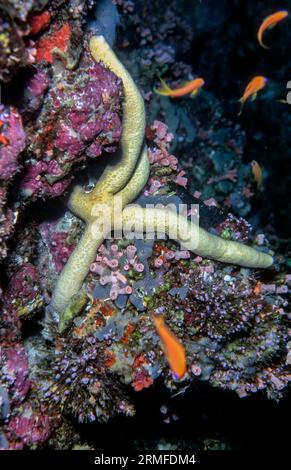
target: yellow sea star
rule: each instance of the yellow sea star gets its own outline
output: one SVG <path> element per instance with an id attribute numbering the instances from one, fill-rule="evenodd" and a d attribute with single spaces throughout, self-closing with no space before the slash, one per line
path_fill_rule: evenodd
<path id="1" fill-rule="evenodd" d="M 249 267 L 266 268 L 274 262 L 271 256 L 234 241 L 227 241 L 209 233 L 175 212 L 131 206 L 126 207 L 130 202 L 134 201 L 146 183 L 149 175 L 149 164 L 146 147 L 143 143 L 145 127 L 145 112 L 143 99 L 131 76 L 120 62 L 102 35 L 92 37 L 90 41 L 90 48 L 92 55 L 97 62 L 101 61 L 122 80 L 124 91 L 123 118 L 123 130 L 121 142 L 121 157 L 115 165 L 109 164 L 94 188 L 91 192 L 86 192 L 78 185 L 73 191 L 69 200 L 69 208 L 77 216 L 84 220 L 86 224 L 86 228 L 78 244 L 61 273 L 54 290 L 51 302 L 51 307 L 60 314 L 60 324 L 62 330 L 64 322 L 62 316 L 67 307 L 80 290 L 91 265 L 95 258 L 97 250 L 103 241 L 104 235 L 100 230 L 105 216 L 97 212 L 101 204 L 106 204 L 106 216 L 110 221 L 113 216 L 115 198 L 120 197 L 122 201 L 121 227 L 125 224 L 133 224 L 136 231 L 142 232 L 149 223 L 157 233 L 165 227 L 161 225 L 166 221 L 166 232 L 169 233 L 173 228 L 177 227 L 176 241 L 183 242 L 183 246 L 199 255 L 223 262 Z"/>

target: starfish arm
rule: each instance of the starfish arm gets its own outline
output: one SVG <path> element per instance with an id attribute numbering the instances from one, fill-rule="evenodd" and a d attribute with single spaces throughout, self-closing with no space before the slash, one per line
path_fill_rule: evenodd
<path id="1" fill-rule="evenodd" d="M 93 209 L 96 205 L 104 203 L 111 207 L 113 202 L 113 195 L 104 193 L 98 197 L 94 193 L 94 188 L 91 192 L 85 193 L 81 186 L 76 186 L 73 190 L 69 198 L 68 205 L 69 209 L 78 217 L 82 219 L 86 222 L 91 222 L 95 220 L 96 216 Z M 149 163 L 146 146 L 144 146 L 133 175 L 125 187 L 115 195 L 121 197 L 122 204 L 122 208 L 136 198 L 148 180 L 150 168 L 149 167 Z"/>
<path id="2" fill-rule="evenodd" d="M 122 207 L 124 207 L 128 204 L 136 199 L 140 192 L 147 182 L 149 176 L 150 168 L 148 157 L 147 149 L 146 144 L 142 151 L 141 155 L 139 159 L 134 173 L 132 177 L 125 187 L 119 192 L 118 192 L 116 196 L 122 196 Z"/>
<path id="3" fill-rule="evenodd" d="M 100 208 L 104 204 L 106 208 L 110 211 L 113 203 L 113 198 L 114 196 L 107 192 L 97 193 L 98 182 L 94 189 L 86 193 L 81 187 L 77 186 L 73 189 L 68 201 L 68 207 L 72 213 L 87 223 L 95 223 L 97 213 L 93 209 L 99 206 Z"/>
<path id="4" fill-rule="evenodd" d="M 87 210 L 85 209 L 87 206 L 87 195 L 81 186 L 77 185 L 73 189 L 68 201 L 68 207 L 73 214 L 86 222 L 88 221 L 88 217 Z"/>
<path id="5" fill-rule="evenodd" d="M 259 268 L 265 268 L 270 267 L 273 263 L 273 258 L 268 254 L 260 252 L 250 247 L 234 241 L 228 241 L 207 232 L 203 229 L 189 221 L 184 217 L 171 210 L 144 208 L 132 205 L 124 208 L 122 218 L 123 228 L 127 226 L 133 226 L 136 232 L 142 232 L 148 229 L 152 228 L 159 233 L 167 233 L 172 238 L 181 243 L 183 247 L 203 257 L 213 259 L 221 262 L 234 264 L 246 267 Z"/>
<path id="6" fill-rule="evenodd" d="M 60 313 L 64 311 L 71 301 L 81 288 L 83 282 L 89 271 L 91 263 L 94 261 L 98 247 L 103 243 L 103 236 L 98 237 L 92 224 L 88 224 L 77 246 L 59 276 L 57 284 L 54 290 L 50 305 L 53 310 Z"/>
<path id="7" fill-rule="evenodd" d="M 96 188 L 97 191 L 109 190 L 111 194 L 115 194 L 122 189 L 123 189 L 133 173 L 139 156 L 141 151 L 144 138 L 145 124 L 145 111 L 143 98 L 132 78 L 125 68 L 121 63 L 103 36 L 93 36 L 90 41 L 90 49 L 93 57 L 97 62 L 101 61 L 122 80 L 124 92 L 123 117 L 122 126 L 123 130 L 121 139 L 122 159 L 115 165 L 108 165 L 100 179 Z"/>

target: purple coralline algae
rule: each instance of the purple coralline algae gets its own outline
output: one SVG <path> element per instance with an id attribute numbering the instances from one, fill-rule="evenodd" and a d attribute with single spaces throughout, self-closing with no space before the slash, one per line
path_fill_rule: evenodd
<path id="1" fill-rule="evenodd" d="M 4 304 L 8 309 L 10 305 L 16 311 L 18 318 L 27 318 L 41 310 L 41 308 L 44 304 L 43 295 L 40 286 L 40 276 L 36 267 L 29 263 L 26 263 L 21 269 L 14 274 L 9 284 L 7 291 L 4 296 Z"/>
<path id="2" fill-rule="evenodd" d="M 102 66 L 94 62 L 86 52 L 78 70 L 74 71 L 64 69 L 61 79 L 56 76 L 44 98 L 42 108 L 37 120 L 34 124 L 33 133 L 29 134 L 28 146 L 34 157 L 27 161 L 21 188 L 25 197 L 32 196 L 47 195 L 53 197 L 62 194 L 71 180 L 70 171 L 72 166 L 87 159 L 93 159 L 100 156 L 103 151 L 111 153 L 116 149 L 121 136 L 120 108 L 121 88 L 120 80 Z M 33 93 L 35 100 L 44 91 L 47 84 L 47 77 L 42 73 L 38 73 L 29 83 L 28 92 Z"/>
<path id="3" fill-rule="evenodd" d="M 0 105 L 1 137 L 6 139 L 6 143 L 0 142 L 0 181 L 9 181 L 14 176 L 18 169 L 19 159 L 21 153 L 24 149 L 26 144 L 26 135 L 23 126 L 21 116 L 15 107 L 5 107 L 4 105 Z"/>
<path id="4" fill-rule="evenodd" d="M 6 343 L 0 342 L 0 363 L 1 367 L 0 386 L 2 400 L 0 397 L 0 416 L 3 423 L 2 443 L 0 447 L 13 450 L 38 445 L 46 441 L 51 433 L 52 429 L 51 419 L 47 413 L 45 407 L 33 404 L 29 399 L 29 395 L 31 388 L 31 382 L 29 378 L 29 367 L 27 354 L 24 347 L 21 343 Z"/>
<path id="5" fill-rule="evenodd" d="M 10 209 L 5 207 L 6 202 L 7 198 L 7 189 L 3 187 L 0 187 L 0 259 L 6 258 L 7 254 L 7 245 L 6 243 L 9 238 L 13 232 L 14 226 L 14 218 L 13 211 Z"/>
<path id="6" fill-rule="evenodd" d="M 8 195 L 9 187 L 15 174 L 20 171 L 21 165 L 21 153 L 24 149 L 26 144 L 26 134 L 24 130 L 21 117 L 17 109 L 11 106 L 5 106 L 0 103 L 0 259 L 7 257 L 7 241 L 13 232 L 14 229 L 15 219 L 13 212 L 6 204 Z"/>
<path id="7" fill-rule="evenodd" d="M 12 404 L 19 404 L 24 400 L 30 387 L 28 363 L 26 352 L 23 346 L 19 342 L 9 346 L 1 345 L 0 354 L 1 372 L 1 385 L 7 387 L 9 392 L 9 397 Z"/>
<path id="8" fill-rule="evenodd" d="M 40 446 L 46 442 L 52 433 L 53 427 L 51 420 L 48 414 L 46 414 L 44 407 L 35 408 L 31 403 L 25 403 L 18 415 L 11 418 L 7 427 L 7 431 L 6 435 L 7 439 L 11 441 L 10 450 L 21 450 L 24 448 L 30 448 L 32 449 Z"/>
<path id="9" fill-rule="evenodd" d="M 25 90 L 24 103 L 26 107 L 26 112 L 33 112 L 39 109 L 42 104 L 45 92 L 47 91 L 50 82 L 48 73 L 44 70 L 35 69 L 31 78 L 29 79 Z"/>
<path id="10" fill-rule="evenodd" d="M 0 448 L 14 450 L 26 448 L 34 448 L 47 441 L 58 420 L 58 416 L 49 413 L 47 407 L 43 406 L 32 392 L 34 385 L 30 378 L 30 369 L 27 351 L 20 339 L 20 331 L 21 325 L 15 310 L 12 306 L 4 307 L 1 318 L 0 327 L 0 365 L 1 369 L 0 380 L 0 417 L 1 431 Z"/>
<path id="11" fill-rule="evenodd" d="M 44 222 L 39 226 L 39 230 L 43 241 L 47 247 L 49 253 L 51 257 L 56 273 L 59 274 L 67 261 L 70 255 L 73 251 L 75 247 L 75 243 L 71 240 L 72 236 L 68 232 L 67 230 L 61 230 L 58 226 L 58 222 Z"/>

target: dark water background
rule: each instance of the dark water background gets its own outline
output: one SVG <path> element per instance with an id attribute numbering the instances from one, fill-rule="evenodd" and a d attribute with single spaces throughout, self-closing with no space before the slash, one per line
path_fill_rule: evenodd
<path id="1" fill-rule="evenodd" d="M 268 177 L 265 181 L 265 192 L 255 202 L 252 209 L 254 214 L 260 213 L 262 223 L 271 222 L 279 238 L 285 239 L 291 235 L 291 220 L 290 216 L 291 204 L 290 190 L 291 182 L 291 121 L 290 116 L 291 106 L 277 102 L 277 98 L 286 99 L 287 93 L 286 85 L 291 78 L 290 18 L 264 35 L 264 42 L 271 47 L 267 50 L 260 47 L 256 39 L 257 30 L 263 18 L 279 10 L 291 10 L 291 0 L 277 0 L 260 1 L 248 0 L 209 0 L 204 2 L 204 8 L 202 0 L 199 7 L 204 16 L 215 23 L 216 27 L 211 33 L 206 28 L 204 36 L 198 35 L 198 39 L 193 46 L 193 51 L 188 58 L 194 69 L 199 71 L 212 91 L 224 104 L 224 114 L 232 119 L 236 119 L 237 103 L 232 97 L 240 96 L 250 78 L 256 75 L 265 75 L 276 89 L 276 97 L 271 102 L 262 100 L 250 113 L 244 113 L 238 120 L 246 134 L 246 145 L 244 155 L 244 161 L 258 160 L 262 166 L 268 173 Z M 189 14 L 193 8 L 193 1 L 188 2 Z"/>
<path id="2" fill-rule="evenodd" d="M 290 420 L 290 401 L 287 397 L 278 404 L 259 394 L 242 399 L 232 392 L 223 392 L 199 385 L 199 389 L 189 388 L 185 394 L 170 398 L 169 392 L 156 384 L 154 388 L 137 394 L 133 397 L 136 409 L 136 414 L 135 418 L 115 417 L 107 425 L 98 424 L 82 425 L 78 426 L 78 430 L 84 439 L 98 449 L 118 450 L 123 449 L 137 450 L 160 449 L 199 450 L 203 449 L 220 450 L 252 450 L 269 449 L 271 453 L 276 449 L 286 449 L 288 445 L 288 420 Z M 170 419 L 170 423 L 164 423 L 165 418 L 173 414 L 177 415 L 178 421 Z M 169 411 L 165 416 L 160 410 L 162 404 L 166 404 Z"/>

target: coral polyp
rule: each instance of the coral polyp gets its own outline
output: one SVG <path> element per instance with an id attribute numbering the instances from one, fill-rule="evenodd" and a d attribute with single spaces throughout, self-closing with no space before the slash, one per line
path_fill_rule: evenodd
<path id="1" fill-rule="evenodd" d="M 121 295 L 129 296 L 132 292 L 132 288 L 130 282 L 131 279 L 136 280 L 143 277 L 144 267 L 143 263 L 139 260 L 136 247 L 130 244 L 124 249 L 120 249 L 117 244 L 112 244 L 108 250 L 103 244 L 98 249 L 96 260 L 91 264 L 90 269 L 91 273 L 96 273 L 99 277 L 99 283 L 101 288 L 110 285 L 109 296 L 111 300 L 116 300 Z M 94 292 L 95 297 L 100 295 L 100 287 L 98 293 Z"/>
<path id="2" fill-rule="evenodd" d="M 44 399 L 52 406 L 57 406 L 63 413 L 75 416 L 79 422 L 107 421 L 112 414 L 113 407 L 117 413 L 123 413 L 129 416 L 134 413 L 133 409 L 126 400 L 113 374 L 108 371 L 108 365 L 109 355 L 103 347 L 94 336 L 87 336 L 84 341 L 77 338 L 73 338 L 68 345 L 64 340 L 60 339 L 58 341 L 56 350 L 51 352 L 48 357 L 49 362 L 44 369 L 52 372 L 42 387 L 42 392 Z"/>

